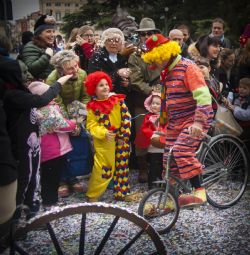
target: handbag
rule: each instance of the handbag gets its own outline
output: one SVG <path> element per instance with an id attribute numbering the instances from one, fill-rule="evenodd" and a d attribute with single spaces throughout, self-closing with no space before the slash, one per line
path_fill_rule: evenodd
<path id="1" fill-rule="evenodd" d="M 215 118 L 213 131 L 213 135 L 224 134 L 229 134 L 237 136 L 239 136 L 242 134 L 243 130 L 235 118 L 233 114 L 229 109 L 224 106 L 219 104 L 217 100 L 213 97 L 213 98 L 217 105 L 217 111 L 215 115 Z"/>

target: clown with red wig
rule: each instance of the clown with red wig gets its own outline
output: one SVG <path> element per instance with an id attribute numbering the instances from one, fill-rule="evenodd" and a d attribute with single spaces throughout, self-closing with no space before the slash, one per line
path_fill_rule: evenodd
<path id="1" fill-rule="evenodd" d="M 132 201 L 136 199 L 136 194 L 130 194 L 129 177 L 129 170 L 128 166 L 129 162 L 129 155 L 130 149 L 129 142 L 131 122 L 131 117 L 125 102 L 125 95 L 119 94 L 111 93 L 112 87 L 112 81 L 109 75 L 101 71 L 97 71 L 88 75 L 85 84 L 88 94 L 92 96 L 92 100 L 87 105 L 87 119 L 86 126 L 93 138 L 95 152 L 94 159 L 94 164 L 88 187 L 87 196 L 90 202 L 98 201 L 107 188 L 111 180 L 113 180 L 114 186 L 114 196 L 116 200 L 127 201 Z"/>
<path id="2" fill-rule="evenodd" d="M 199 176 L 202 172 L 202 165 L 196 157 L 196 152 L 202 139 L 202 133 L 207 133 L 213 118 L 213 112 L 211 104 L 211 95 L 201 72 L 195 64 L 190 60 L 184 58 L 180 55 L 181 51 L 180 47 L 177 42 L 171 41 L 160 34 L 155 34 L 148 38 L 146 42 L 147 51 L 142 56 L 143 60 L 147 63 L 155 66 L 161 70 L 161 81 L 162 89 L 161 96 L 162 100 L 160 121 L 162 125 L 167 123 L 166 138 L 166 144 L 163 161 L 165 167 L 170 148 L 173 147 L 173 154 L 176 164 L 171 165 L 172 174 L 182 179 L 189 179 L 193 188 L 193 194 L 184 194 L 179 197 L 179 203 L 181 207 L 188 207 L 203 204 L 207 202 L 205 189 L 201 187 Z"/>

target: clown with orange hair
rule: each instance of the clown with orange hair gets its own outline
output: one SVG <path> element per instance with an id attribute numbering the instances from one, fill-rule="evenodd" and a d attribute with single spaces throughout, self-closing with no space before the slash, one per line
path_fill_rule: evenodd
<path id="1" fill-rule="evenodd" d="M 94 164 L 88 187 L 87 196 L 90 202 L 98 201 L 107 188 L 111 180 L 113 180 L 114 186 L 114 196 L 116 200 L 127 201 L 132 201 L 136 199 L 136 194 L 130 194 L 129 177 L 129 167 L 128 169 L 130 147 L 129 142 L 131 122 L 131 117 L 125 102 L 125 96 L 121 94 L 109 93 L 112 88 L 112 81 L 109 75 L 101 71 L 97 71 L 88 75 L 85 84 L 88 94 L 92 96 L 92 100 L 87 105 L 87 121 L 86 126 L 93 138 L 95 152 L 94 159 Z"/>
<path id="2" fill-rule="evenodd" d="M 165 166 L 169 150 L 173 146 L 173 154 L 176 164 L 171 165 L 171 173 L 182 179 L 189 179 L 193 188 L 192 194 L 184 194 L 179 197 L 179 203 L 181 207 L 188 207 L 205 204 L 207 200 L 205 189 L 201 187 L 199 176 L 202 172 L 202 166 L 196 157 L 196 152 L 203 137 L 202 134 L 207 132 L 213 119 L 213 112 L 211 104 L 211 95 L 201 72 L 195 64 L 190 60 L 184 58 L 180 56 L 181 50 L 177 42 L 171 41 L 160 34 L 155 34 L 148 38 L 146 42 L 147 51 L 141 56 L 146 63 L 153 65 L 161 70 L 161 83 L 162 87 L 161 96 L 162 100 L 160 122 L 163 125 L 167 123 L 166 138 L 166 144 L 163 159 L 163 165 Z"/>

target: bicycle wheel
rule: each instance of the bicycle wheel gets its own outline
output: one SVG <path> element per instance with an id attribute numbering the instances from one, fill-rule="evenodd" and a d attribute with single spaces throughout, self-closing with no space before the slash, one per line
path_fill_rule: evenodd
<path id="1" fill-rule="evenodd" d="M 165 188 L 160 187 L 151 190 L 147 193 L 145 195 L 140 202 L 138 210 L 138 214 L 142 216 L 161 234 L 167 233 L 173 227 L 176 222 L 178 218 L 179 212 L 179 208 L 178 201 L 175 195 L 171 189 L 167 195 L 167 201 L 164 206 L 164 200 L 166 197 L 165 192 Z"/>
<path id="2" fill-rule="evenodd" d="M 13 241 L 11 247 L 13 255 L 16 250 L 21 254 L 113 254 L 167 254 L 165 247 L 157 231 L 144 219 L 132 211 L 113 205 L 102 203 L 84 203 L 66 206 L 59 209 L 59 207 L 40 216 L 29 223 L 24 227 L 17 230 L 15 234 L 15 240 L 21 236 L 26 236 L 26 239 L 21 241 Z M 48 231 L 36 231 L 37 238 L 34 237 L 34 231 L 42 227 L 46 227 Z M 32 248 L 30 241 L 32 239 Z M 32 232 L 32 236 L 28 236 Z"/>
<path id="3" fill-rule="evenodd" d="M 248 158 L 248 153 L 244 144 L 241 140 L 236 137 L 229 135 L 219 135 L 212 138 L 211 140 L 201 153 L 200 161 L 204 166 L 204 172 L 202 176 L 202 184 L 206 189 L 208 202 L 215 207 L 223 209 L 232 206 L 238 202 L 243 194 L 247 185 L 249 163 Z"/>

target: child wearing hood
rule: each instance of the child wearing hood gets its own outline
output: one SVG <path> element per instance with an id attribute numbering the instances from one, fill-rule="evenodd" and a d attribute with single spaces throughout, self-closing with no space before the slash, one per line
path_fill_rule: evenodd
<path id="1" fill-rule="evenodd" d="M 60 181 L 60 177 L 62 169 L 66 166 L 66 161 L 65 154 L 72 150 L 72 147 L 70 142 L 68 133 L 74 131 L 76 128 L 76 121 L 74 120 L 65 119 L 61 113 L 59 105 L 52 100 L 49 104 L 43 107 L 36 109 L 36 117 L 39 127 L 39 135 L 41 138 L 41 194 L 43 206 L 50 206 L 55 205 L 58 201 L 58 190 Z M 32 94 L 41 95 L 45 93 L 50 87 L 50 86 L 44 83 L 36 81 L 31 83 L 28 88 Z"/>
<path id="2" fill-rule="evenodd" d="M 165 137 L 158 134 L 164 133 L 164 128 L 159 126 L 159 121 L 161 105 L 161 93 L 153 91 L 150 96 L 145 99 L 144 104 L 145 107 L 148 112 L 145 116 L 143 122 L 139 131 L 137 134 L 135 141 L 135 145 L 139 148 L 146 149 L 148 150 L 148 164 L 149 162 L 148 171 L 148 188 L 151 189 L 153 188 L 153 181 L 161 180 L 163 165 L 163 155 L 165 144 Z"/>

